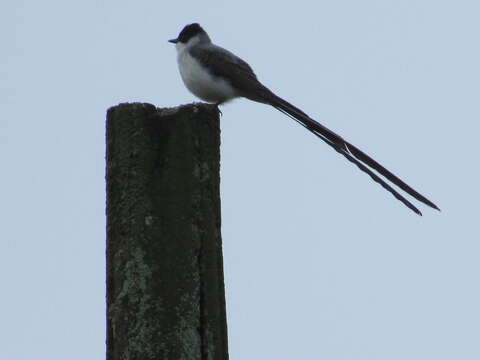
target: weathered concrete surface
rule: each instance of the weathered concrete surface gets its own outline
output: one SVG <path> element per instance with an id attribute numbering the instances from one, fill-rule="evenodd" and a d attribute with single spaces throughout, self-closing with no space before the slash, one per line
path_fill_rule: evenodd
<path id="1" fill-rule="evenodd" d="M 134 359 L 144 360 L 153 359 L 228 359 L 222 250 L 220 227 L 219 166 L 220 133 L 218 112 L 214 106 L 203 104 L 193 104 L 171 109 L 157 109 L 152 104 L 119 104 L 108 110 L 107 119 L 107 321 L 107 360 Z"/>

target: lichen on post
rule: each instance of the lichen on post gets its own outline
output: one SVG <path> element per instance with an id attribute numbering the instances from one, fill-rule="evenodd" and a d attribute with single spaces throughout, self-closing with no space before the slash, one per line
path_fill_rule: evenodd
<path id="1" fill-rule="evenodd" d="M 204 104 L 193 104 L 170 109 L 158 109 L 152 105 L 135 103 L 118 105 L 109 109 L 107 115 L 107 150 L 106 155 L 107 211 L 107 360 L 134 359 L 228 359 L 222 250 L 220 224 L 219 174 L 220 144 L 219 115 L 215 106 Z"/>

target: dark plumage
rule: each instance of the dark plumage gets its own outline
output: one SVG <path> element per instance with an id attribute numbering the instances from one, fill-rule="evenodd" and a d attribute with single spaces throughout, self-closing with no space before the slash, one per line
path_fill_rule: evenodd
<path id="1" fill-rule="evenodd" d="M 179 42 L 185 43 L 194 36 L 201 32 L 205 33 L 205 32 L 201 26 L 197 23 L 186 25 L 183 29 L 176 40 Z"/>

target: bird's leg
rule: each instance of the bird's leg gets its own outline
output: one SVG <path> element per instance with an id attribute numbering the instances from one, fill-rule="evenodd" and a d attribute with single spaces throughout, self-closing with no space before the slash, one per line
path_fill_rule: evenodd
<path id="1" fill-rule="evenodd" d="M 222 102 L 218 102 L 214 104 L 216 105 L 215 106 L 220 116 L 223 116 L 223 114 L 220 109 L 219 106 Z"/>

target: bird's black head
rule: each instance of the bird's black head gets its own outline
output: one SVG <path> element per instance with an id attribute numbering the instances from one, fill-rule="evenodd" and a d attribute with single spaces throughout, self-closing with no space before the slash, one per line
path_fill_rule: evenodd
<path id="1" fill-rule="evenodd" d="M 201 26 L 197 23 L 193 23 L 185 26 L 176 39 L 172 39 L 168 42 L 175 43 L 179 42 L 183 43 L 186 43 L 193 37 L 197 35 L 205 32 Z"/>

